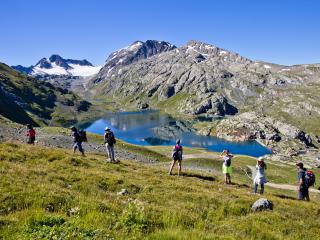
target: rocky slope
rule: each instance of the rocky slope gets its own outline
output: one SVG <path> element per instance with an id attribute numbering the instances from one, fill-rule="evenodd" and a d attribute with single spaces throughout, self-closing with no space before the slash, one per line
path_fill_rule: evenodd
<path id="1" fill-rule="evenodd" d="M 107 59 L 104 65 L 101 69 L 98 75 L 94 79 L 93 83 L 97 84 L 101 81 L 103 81 L 108 78 L 116 75 L 117 74 L 121 74 L 121 67 L 126 66 L 144 59 L 146 59 L 158 54 L 169 51 L 176 48 L 175 46 L 167 42 L 151 40 L 147 40 L 146 42 L 138 41 L 134 42 L 129 46 L 112 53 Z"/>
<path id="2" fill-rule="evenodd" d="M 174 114 L 216 116 L 237 115 L 215 124 L 217 136 L 239 140 L 258 139 L 257 131 L 264 131 L 269 135 L 269 126 L 273 127 L 274 121 L 268 121 L 268 117 L 284 125 L 292 136 L 288 137 L 281 133 L 279 139 L 276 134 L 277 129 L 270 133 L 273 137 L 269 140 L 279 146 L 283 143 L 286 144 L 277 151 L 287 152 L 291 145 L 295 144 L 294 151 L 290 155 L 297 154 L 300 148 L 313 147 L 308 145 L 307 141 L 298 139 L 295 133 L 304 133 L 309 142 L 317 143 L 316 135 L 320 135 L 320 124 L 318 120 L 320 116 L 320 64 L 285 66 L 248 59 L 237 54 L 215 46 L 196 41 L 191 41 L 181 47 L 168 49 L 162 52 L 157 52 L 148 57 L 140 57 L 132 59 L 132 54 L 128 51 L 121 50 L 110 55 L 105 65 L 88 86 L 97 95 L 113 99 L 124 109 L 151 108 L 158 108 Z M 139 42 L 129 46 L 133 53 L 139 52 Z M 246 123 L 246 130 L 238 131 L 238 123 Z M 243 119 L 241 113 L 254 112 Z M 267 125 L 267 127 L 257 127 L 255 122 Z M 228 134 L 224 134 L 225 126 L 229 127 Z M 122 59 L 131 59 L 123 63 Z"/>
<path id="3" fill-rule="evenodd" d="M 42 124 L 59 125 L 71 124 L 77 120 L 81 113 L 84 113 L 91 108 L 91 104 L 65 89 L 55 87 L 51 84 L 20 73 L 0 62 L 0 115 L 1 115 L 15 122 L 24 124 L 29 123 L 36 125 Z"/>

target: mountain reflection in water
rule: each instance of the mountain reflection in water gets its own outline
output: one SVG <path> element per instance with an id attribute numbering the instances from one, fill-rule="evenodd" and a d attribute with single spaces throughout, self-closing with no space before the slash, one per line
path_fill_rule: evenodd
<path id="1" fill-rule="evenodd" d="M 99 134 L 103 134 L 106 126 L 109 126 L 114 132 L 116 137 L 129 143 L 140 145 L 174 145 L 175 140 L 179 138 L 184 146 L 205 148 L 209 150 L 221 152 L 224 149 L 229 149 L 232 153 L 239 154 L 243 154 L 257 157 L 267 154 L 271 154 L 270 150 L 261 145 L 257 141 L 236 142 L 232 142 L 210 136 L 205 136 L 197 135 L 195 131 L 192 128 L 192 121 L 185 121 L 177 120 L 165 114 L 163 114 L 157 111 L 144 111 L 140 112 L 126 112 L 108 113 L 103 117 L 91 123 L 87 123 L 82 126 L 86 128 L 87 131 Z"/>

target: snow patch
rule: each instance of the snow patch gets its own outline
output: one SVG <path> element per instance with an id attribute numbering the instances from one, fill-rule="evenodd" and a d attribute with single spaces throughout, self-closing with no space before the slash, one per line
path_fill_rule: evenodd
<path id="1" fill-rule="evenodd" d="M 124 59 L 122 58 L 116 63 L 119 64 L 120 64 L 124 62 Z"/>
<path id="2" fill-rule="evenodd" d="M 219 56 L 221 56 L 227 54 L 227 52 L 222 50 L 222 51 L 219 52 Z"/>
<path id="3" fill-rule="evenodd" d="M 143 45 L 143 43 L 142 42 L 138 42 L 134 44 L 133 44 L 127 48 L 127 50 L 132 51 L 138 50 L 136 49 Z"/>
<path id="4" fill-rule="evenodd" d="M 108 77 L 111 71 L 112 71 L 114 67 L 112 67 L 108 70 L 107 75 Z"/>
<path id="5" fill-rule="evenodd" d="M 52 68 L 48 69 L 44 68 L 42 68 L 38 65 L 33 68 L 32 75 L 64 75 L 81 76 L 85 77 L 86 76 L 90 76 L 98 73 L 100 70 L 102 66 L 83 66 L 76 64 L 68 64 L 71 68 L 67 70 L 53 62 L 52 64 L 51 62 Z"/>
<path id="6" fill-rule="evenodd" d="M 83 66 L 75 64 L 69 64 L 70 67 L 72 67 L 72 69 L 68 70 L 67 71 L 72 74 L 70 75 L 77 76 L 89 76 L 97 74 L 100 71 L 101 67 L 102 66 Z"/>
<path id="7" fill-rule="evenodd" d="M 215 49 L 215 47 L 210 45 L 205 45 L 205 48 L 208 49 Z"/>
<path id="8" fill-rule="evenodd" d="M 268 65 L 264 65 L 263 67 L 267 69 L 271 69 L 272 67 Z"/>

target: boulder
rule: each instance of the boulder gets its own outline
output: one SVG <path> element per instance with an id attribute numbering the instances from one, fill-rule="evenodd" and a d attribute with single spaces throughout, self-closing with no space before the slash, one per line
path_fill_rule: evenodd
<path id="1" fill-rule="evenodd" d="M 149 108 L 149 104 L 147 103 L 140 103 L 139 105 L 139 109 L 142 110 Z"/>
<path id="2" fill-rule="evenodd" d="M 117 195 L 124 196 L 124 195 L 128 195 L 129 193 L 130 192 L 126 189 L 121 189 L 121 191 L 117 193 Z"/>
<path id="3" fill-rule="evenodd" d="M 254 211 L 272 210 L 273 210 L 273 203 L 270 201 L 264 198 L 261 198 L 258 200 L 252 205 L 251 210 Z"/>

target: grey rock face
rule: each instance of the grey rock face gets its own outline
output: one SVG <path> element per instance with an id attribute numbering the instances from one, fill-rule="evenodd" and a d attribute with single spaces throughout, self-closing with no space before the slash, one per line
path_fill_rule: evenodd
<path id="1" fill-rule="evenodd" d="M 121 74 L 121 70 L 119 68 L 122 66 L 130 65 L 131 64 L 150 57 L 163 52 L 169 51 L 176 48 L 175 46 L 167 42 L 151 40 L 147 40 L 146 42 L 138 41 L 134 42 L 129 46 L 112 53 L 107 59 L 105 64 L 101 70 L 99 74 L 95 80 L 95 84 L 96 83 L 110 77 L 115 74 Z"/>
<path id="2" fill-rule="evenodd" d="M 257 211 L 269 210 L 273 210 L 273 203 L 270 201 L 264 198 L 261 198 L 258 200 L 252 205 L 251 210 L 256 212 Z"/>
<path id="3" fill-rule="evenodd" d="M 256 62 L 229 51 L 211 45 L 196 41 L 190 41 L 184 46 L 177 48 L 169 43 L 153 41 L 142 42 L 138 41 L 127 47 L 111 54 L 96 78 L 91 81 L 89 88 L 95 89 L 97 93 L 111 97 L 115 96 L 132 97 L 140 96 L 139 101 L 146 102 L 153 100 L 163 101 L 178 96 L 179 101 L 175 101 L 179 113 L 195 115 L 205 113 L 214 115 L 235 114 L 239 109 L 247 106 L 249 101 L 257 100 L 252 105 L 264 104 L 266 101 L 271 103 L 273 98 L 279 97 L 278 91 L 314 81 L 317 72 L 309 66 L 296 66 L 290 67 L 262 62 Z M 305 107 L 311 110 L 310 106 Z"/>

